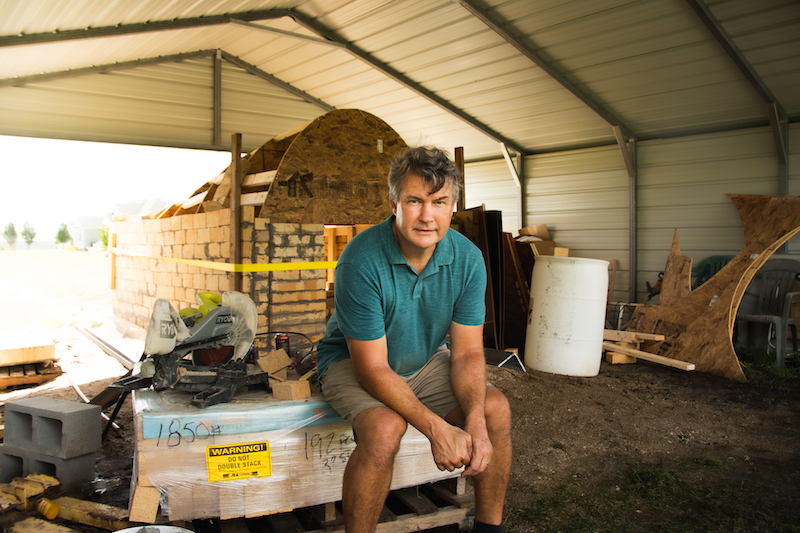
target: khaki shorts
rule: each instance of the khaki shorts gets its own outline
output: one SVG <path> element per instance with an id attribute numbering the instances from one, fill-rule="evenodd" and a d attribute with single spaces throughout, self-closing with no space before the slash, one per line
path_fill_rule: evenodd
<path id="1" fill-rule="evenodd" d="M 402 376 L 419 400 L 429 409 L 443 418 L 460 406 L 450 383 L 450 349 L 445 345 L 440 347 L 430 360 L 418 371 L 408 376 Z M 350 358 L 331 364 L 325 371 L 321 378 L 322 390 L 326 401 L 346 420 L 352 425 L 354 419 L 363 410 L 384 405 L 363 389 L 359 383 L 352 362 Z"/>

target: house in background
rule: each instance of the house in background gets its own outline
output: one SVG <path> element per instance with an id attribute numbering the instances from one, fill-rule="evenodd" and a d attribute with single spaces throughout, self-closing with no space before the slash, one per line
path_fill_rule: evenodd
<path id="1" fill-rule="evenodd" d="M 87 250 L 96 242 L 100 241 L 99 231 L 104 226 L 108 226 L 110 221 L 108 216 L 78 216 L 73 222 L 68 225 L 68 230 L 72 239 L 72 244 L 80 250 Z"/>

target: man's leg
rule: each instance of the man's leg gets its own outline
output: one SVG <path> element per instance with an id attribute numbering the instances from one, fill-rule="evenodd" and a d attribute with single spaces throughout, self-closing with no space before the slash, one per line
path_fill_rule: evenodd
<path id="1" fill-rule="evenodd" d="M 512 455 L 511 437 L 510 433 L 511 425 L 510 407 L 506 398 L 500 391 L 493 387 L 489 387 L 486 392 L 485 409 L 488 434 L 493 448 L 493 455 L 487 468 L 480 474 L 472 478 L 474 484 L 476 509 L 475 520 L 486 524 L 497 525 L 501 524 L 506 492 L 510 474 Z M 445 418 L 451 423 L 463 427 L 464 421 L 464 414 L 460 407 Z"/>
<path id="2" fill-rule="evenodd" d="M 407 422 L 394 411 L 386 407 L 372 407 L 361 412 L 354 418 L 353 425 L 357 440 L 357 445 L 347 462 L 343 482 L 343 509 L 345 521 L 345 528 L 348 533 L 374 532 L 391 484 L 394 459 L 400 447 L 400 441 L 407 428 Z"/>

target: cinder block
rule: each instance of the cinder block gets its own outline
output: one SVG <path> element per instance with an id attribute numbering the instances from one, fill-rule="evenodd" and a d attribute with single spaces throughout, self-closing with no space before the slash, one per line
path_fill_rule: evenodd
<path id="1" fill-rule="evenodd" d="M 68 492 L 77 488 L 82 484 L 90 482 L 95 478 L 95 470 L 96 452 L 68 459 L 64 459 L 33 452 L 27 449 L 4 443 L 0 445 L 0 482 L 8 483 L 17 477 L 23 477 L 33 473 L 44 474 L 57 478 L 61 483 L 64 490 Z"/>
<path id="2" fill-rule="evenodd" d="M 5 403 L 5 429 L 4 440 L 6 444 L 35 453 L 62 459 L 68 459 L 92 453 L 101 449 L 102 420 L 100 406 L 45 397 L 36 397 Z"/>

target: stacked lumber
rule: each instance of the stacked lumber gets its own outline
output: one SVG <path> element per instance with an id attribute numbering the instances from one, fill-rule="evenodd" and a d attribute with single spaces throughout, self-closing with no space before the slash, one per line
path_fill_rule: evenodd
<path id="1" fill-rule="evenodd" d="M 660 342 L 664 340 L 664 335 L 629 331 L 608 330 L 604 331 L 603 349 L 606 353 L 606 361 L 615 364 L 622 364 L 635 363 L 637 359 L 640 359 L 688 371 L 696 369 L 694 364 L 646 352 L 640 349 L 642 342 Z"/>
<path id="2" fill-rule="evenodd" d="M 61 375 L 62 371 L 55 360 L 55 346 L 53 342 L 45 343 L 40 342 L 8 341 L 0 349 L 0 389 L 30 385 L 38 385 L 52 380 Z"/>

